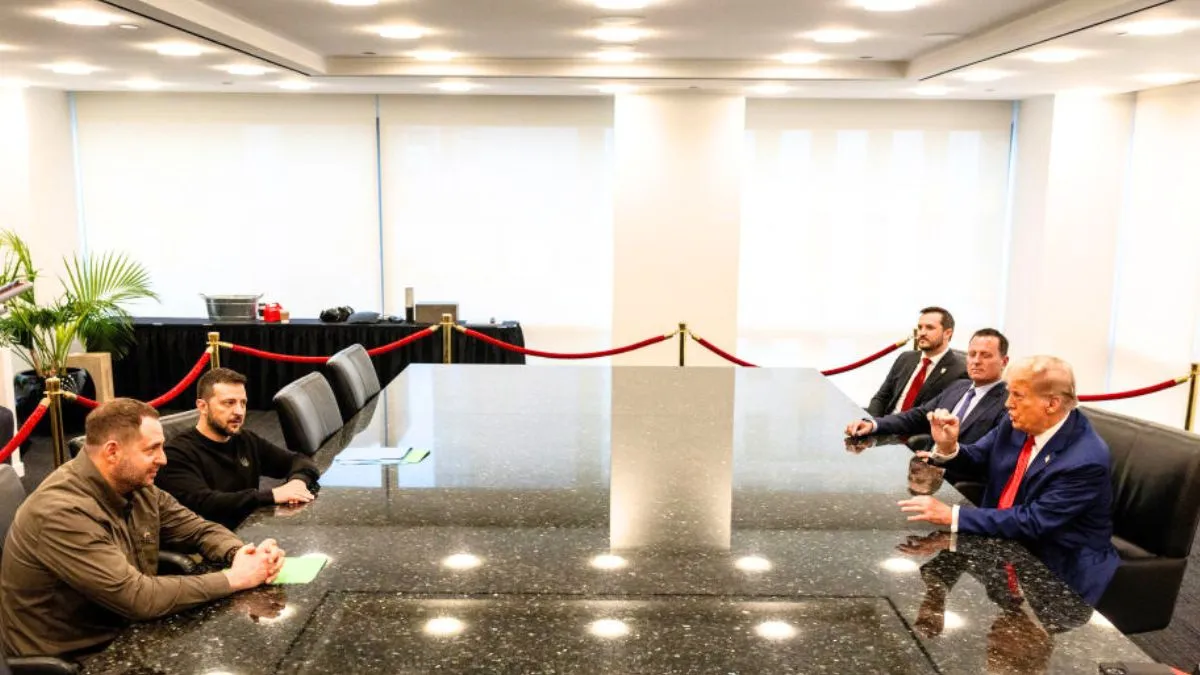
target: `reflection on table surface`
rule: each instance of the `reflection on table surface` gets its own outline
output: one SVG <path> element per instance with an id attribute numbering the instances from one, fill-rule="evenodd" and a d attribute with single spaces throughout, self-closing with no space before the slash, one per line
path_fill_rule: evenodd
<path id="1" fill-rule="evenodd" d="M 275 536 L 291 554 L 325 552 L 332 560 L 310 585 L 260 590 L 177 617 L 136 627 L 88 664 L 88 672 L 464 672 L 815 672 L 980 672 L 1017 667 L 1017 672 L 1095 672 L 1098 661 L 1149 661 L 1017 544 L 962 536 L 951 552 L 949 538 L 908 522 L 895 504 L 915 490 L 931 491 L 948 503 L 962 500 L 947 483 L 910 465 L 911 453 L 896 441 L 865 448 L 846 443 L 841 430 L 863 411 L 817 372 L 805 369 L 423 366 L 411 366 L 316 455 L 324 471 L 319 498 L 301 510 L 256 512 L 238 531 L 246 541 Z M 404 463 L 410 449 L 430 451 L 423 461 Z"/>

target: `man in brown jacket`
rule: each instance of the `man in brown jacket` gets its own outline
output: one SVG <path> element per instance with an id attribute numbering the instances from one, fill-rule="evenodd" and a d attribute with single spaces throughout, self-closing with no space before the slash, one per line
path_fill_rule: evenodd
<path id="1" fill-rule="evenodd" d="M 102 647 L 130 622 L 154 619 L 272 581 L 283 565 L 283 552 L 270 538 L 258 546 L 245 544 L 225 528 L 200 518 L 153 485 L 156 473 L 166 463 L 163 431 L 154 408 L 132 399 L 115 399 L 90 413 L 86 421 L 86 450 L 51 474 L 19 509 L 5 541 L 0 572 L 0 634 L 6 655 L 75 655 Z M 230 565 L 225 570 L 194 576 L 155 576 L 160 542 L 176 549 L 197 550 L 208 560 Z"/>

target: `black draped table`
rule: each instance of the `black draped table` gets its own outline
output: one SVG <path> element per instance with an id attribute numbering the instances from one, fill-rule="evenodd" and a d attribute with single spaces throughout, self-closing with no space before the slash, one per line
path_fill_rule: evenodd
<path id="1" fill-rule="evenodd" d="M 149 400 L 167 391 L 185 376 L 206 348 L 208 331 L 218 331 L 222 341 L 279 353 L 310 356 L 329 356 L 357 342 L 368 349 L 398 340 L 425 328 L 428 324 L 391 323 L 369 324 L 326 323 L 313 319 L 294 319 L 289 323 L 241 322 L 212 322 L 206 319 L 141 317 L 134 320 L 134 345 L 127 357 L 113 363 L 114 390 L 117 395 Z M 273 396 L 282 386 L 322 366 L 272 361 L 221 349 L 221 364 L 248 375 L 247 391 L 250 409 L 271 410 Z M 409 363 L 441 363 L 443 354 L 441 331 L 373 359 L 381 383 L 392 381 Z M 524 356 L 486 344 L 455 331 L 451 352 L 455 363 L 499 364 L 524 364 Z M 517 321 L 495 324 L 464 324 L 468 327 L 511 344 L 524 346 L 523 332 Z M 168 407 L 193 407 L 192 392 L 188 392 Z"/>
<path id="2" fill-rule="evenodd" d="M 237 530 L 245 542 L 275 537 L 290 555 L 324 553 L 329 562 L 312 583 L 257 589 L 168 619 L 135 625 L 85 664 L 85 673 L 142 674 L 543 673 L 593 675 L 612 673 L 1097 673 L 1098 662 L 1150 660 L 1017 543 L 962 535 L 950 551 L 948 538 L 907 520 L 896 504 L 913 489 L 935 491 L 945 502 L 962 502 L 955 490 L 909 472 L 911 454 L 904 446 L 846 447 L 841 429 L 864 412 L 814 370 L 566 366 L 559 368 L 411 365 L 317 454 L 322 486 L 316 501 L 291 514 L 260 509 Z M 430 452 L 419 464 L 399 462 L 409 447 Z"/>

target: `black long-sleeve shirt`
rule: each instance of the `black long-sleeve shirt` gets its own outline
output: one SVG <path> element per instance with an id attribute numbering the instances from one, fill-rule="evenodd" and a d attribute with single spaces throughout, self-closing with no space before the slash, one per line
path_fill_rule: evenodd
<path id="1" fill-rule="evenodd" d="M 317 483 L 320 471 L 309 457 L 280 448 L 249 431 L 242 431 L 223 443 L 210 440 L 194 428 L 170 439 L 165 446 L 167 465 L 158 472 L 156 480 L 158 487 L 172 494 L 180 503 L 205 518 L 234 529 L 252 512 L 261 506 L 274 504 L 272 490 L 258 488 L 261 476 L 304 480 L 312 489 Z"/>

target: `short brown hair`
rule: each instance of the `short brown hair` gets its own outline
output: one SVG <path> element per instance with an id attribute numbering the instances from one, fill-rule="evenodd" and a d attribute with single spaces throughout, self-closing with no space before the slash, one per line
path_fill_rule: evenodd
<path id="1" fill-rule="evenodd" d="M 117 398 L 99 406 L 87 415 L 85 422 L 86 446 L 99 447 L 111 440 L 126 441 L 139 432 L 143 418 L 158 419 L 159 412 L 144 402 L 128 398 Z"/>
<path id="2" fill-rule="evenodd" d="M 201 400 L 206 400 L 213 395 L 214 385 L 223 383 L 226 384 L 245 385 L 248 379 L 242 374 L 227 368 L 219 367 L 210 370 L 199 379 L 197 386 L 197 398 Z"/>
<path id="3" fill-rule="evenodd" d="M 921 315 L 933 313 L 940 315 L 941 321 L 942 328 L 953 330 L 955 326 L 955 320 L 949 311 L 941 307 L 936 306 L 924 307 L 920 312 Z"/>

